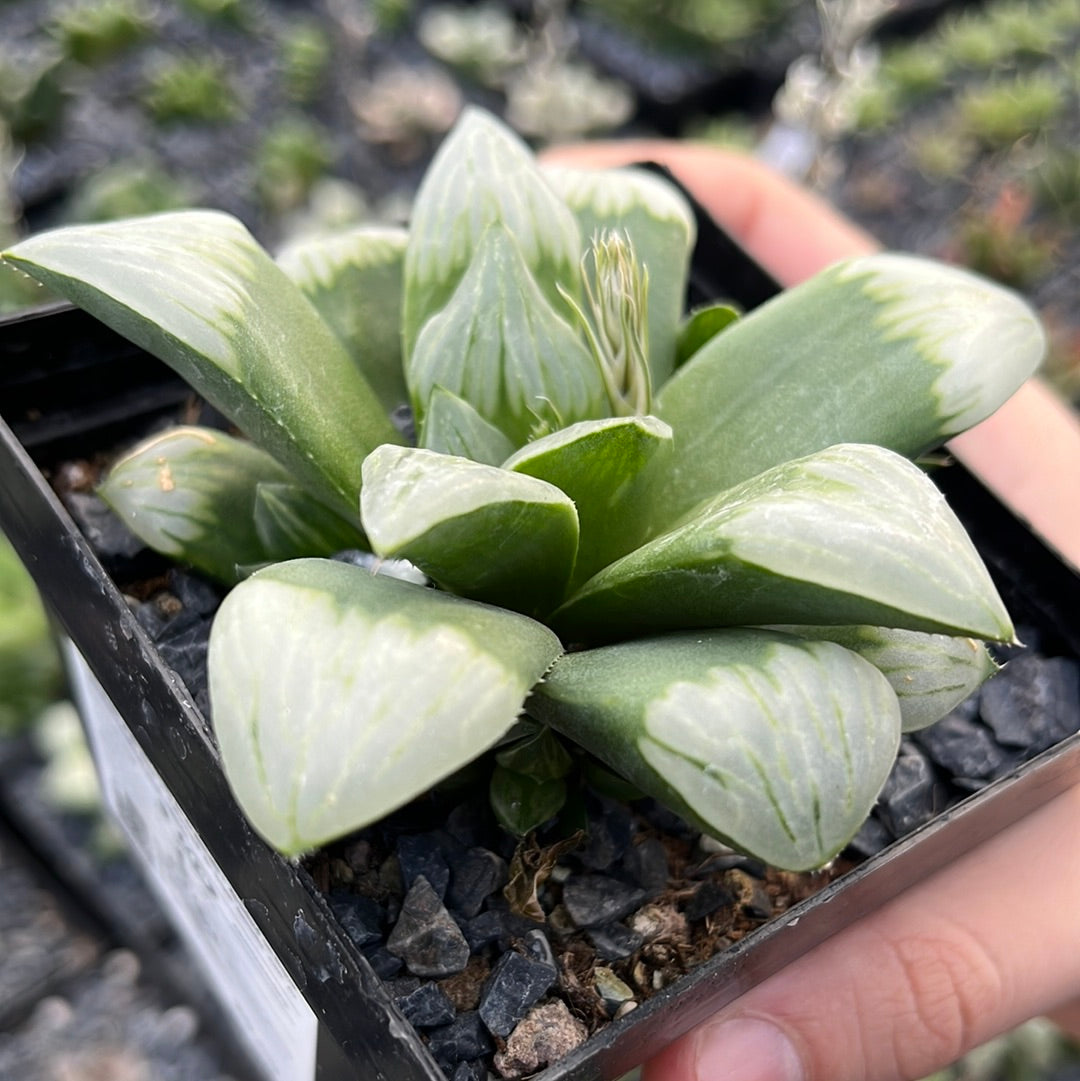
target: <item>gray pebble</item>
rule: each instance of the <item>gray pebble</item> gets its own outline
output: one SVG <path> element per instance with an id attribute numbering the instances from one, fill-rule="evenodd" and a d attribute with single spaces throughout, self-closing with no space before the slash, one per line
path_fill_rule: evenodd
<path id="1" fill-rule="evenodd" d="M 531 1007 L 544 995 L 557 979 L 557 971 L 553 966 L 526 957 L 510 949 L 500 957 L 485 984 L 479 1008 L 480 1017 L 492 1035 L 503 1037 L 508 1035 Z"/>
<path id="2" fill-rule="evenodd" d="M 595 927 L 618 920 L 632 913 L 644 903 L 647 898 L 645 891 L 604 875 L 580 875 L 572 878 L 565 885 L 563 891 L 563 904 L 570 917 L 578 928 Z"/>
<path id="3" fill-rule="evenodd" d="M 438 978 L 460 972 L 468 962 L 470 950 L 466 939 L 427 880 L 420 875 L 404 898 L 400 915 L 385 945 L 389 952 L 402 960 L 410 972 L 417 976 Z"/>

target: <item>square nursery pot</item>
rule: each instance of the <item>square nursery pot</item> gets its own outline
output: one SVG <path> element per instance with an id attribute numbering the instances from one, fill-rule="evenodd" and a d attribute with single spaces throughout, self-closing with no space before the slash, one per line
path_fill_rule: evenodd
<path id="1" fill-rule="evenodd" d="M 74 685 L 108 802 L 174 924 L 198 961 L 265 1081 L 343 1081 L 360 1077 L 412 1081 L 482 1079 L 475 1015 L 426 1029 L 406 999 L 412 984 L 389 973 L 386 950 L 319 887 L 329 861 L 292 862 L 271 851 L 250 829 L 228 792 L 206 716 L 198 668 L 207 620 L 190 619 L 164 635 L 132 598 L 140 584 L 162 582 L 168 566 L 120 534 L 79 480 L 86 467 L 172 418 L 192 416 L 192 394 L 171 372 L 79 311 L 61 306 L 0 321 L 0 526 L 18 549 L 65 635 Z M 812 881 L 812 895 L 728 936 L 723 949 L 618 1016 L 537 1076 L 544 1081 L 599 1081 L 617 1078 L 682 1033 L 838 931 L 1080 781 L 1080 578 L 959 465 L 936 474 L 985 558 L 1029 648 L 981 695 L 914 740 L 906 738 L 882 802 L 835 870 Z M 728 295 L 751 307 L 777 287 L 705 219 L 693 291 L 704 296 Z M 736 857 L 699 848 L 693 892 L 701 916 L 708 886 L 723 904 L 750 911 L 754 897 L 723 895 L 733 866 L 752 895 L 765 869 Z M 204 584 L 188 577 L 173 580 L 173 589 L 196 615 L 216 600 Z M 701 270 L 709 265 L 726 267 L 722 281 Z"/>

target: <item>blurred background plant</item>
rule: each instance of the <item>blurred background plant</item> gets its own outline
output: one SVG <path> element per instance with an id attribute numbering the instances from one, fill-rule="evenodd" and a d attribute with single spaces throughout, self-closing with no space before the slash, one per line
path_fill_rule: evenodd
<path id="1" fill-rule="evenodd" d="M 924 1081 L 1077 1081 L 1080 1077 L 1080 1050 L 1075 1043 L 1063 1037 L 1059 1029 L 1049 1021 L 1037 1018 L 971 1052 L 956 1064 L 933 1075 Z"/>
<path id="2" fill-rule="evenodd" d="M 1080 401 L 1080 330 L 1076 300 L 1080 287 L 1080 150 L 1080 0 L 992 0 L 951 10 L 917 38 L 885 40 L 876 48 L 876 71 L 857 97 L 850 127 L 838 142 L 844 157 L 844 174 L 826 190 L 843 208 L 892 246 L 904 247 L 962 263 L 1026 293 L 1041 311 L 1052 338 L 1047 374 L 1067 397 Z"/>
<path id="3" fill-rule="evenodd" d="M 31 579 L 6 539 L 0 534 L 0 735 L 9 737 L 26 730 L 37 716 L 63 693 L 60 666 L 47 618 Z"/>

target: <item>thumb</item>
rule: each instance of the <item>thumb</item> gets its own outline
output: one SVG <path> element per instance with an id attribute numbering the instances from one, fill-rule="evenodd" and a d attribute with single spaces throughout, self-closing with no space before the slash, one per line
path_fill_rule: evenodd
<path id="1" fill-rule="evenodd" d="M 715 1018 L 669 1047 L 646 1067 L 644 1081 L 913 1081 L 949 1064 L 970 1049 L 1030 1018 L 1064 1003 L 1080 993 L 1080 924 L 1074 907 L 1080 892 L 1080 790 L 1077 786 L 828 941 L 749 992 Z"/>

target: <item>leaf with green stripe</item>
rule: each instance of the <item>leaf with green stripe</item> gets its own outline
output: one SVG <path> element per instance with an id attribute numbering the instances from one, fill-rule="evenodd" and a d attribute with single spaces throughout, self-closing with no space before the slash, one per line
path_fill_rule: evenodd
<path id="1" fill-rule="evenodd" d="M 468 402 L 437 384 L 429 396 L 419 441 L 423 448 L 454 456 L 465 457 L 484 464 L 499 465 L 512 453 L 514 448 L 508 437 L 482 417 Z"/>
<path id="2" fill-rule="evenodd" d="M 353 524 L 343 519 L 296 484 L 264 483 L 258 485 L 255 492 L 254 513 L 255 529 L 264 546 L 267 561 L 279 561 L 304 555 L 323 556 L 349 549 L 366 549 L 368 545 L 361 531 Z"/>
<path id="3" fill-rule="evenodd" d="M 551 304 L 562 305 L 556 282 L 576 297 L 580 291 L 581 236 L 573 215 L 542 177 L 530 149 L 509 129 L 483 110 L 467 108 L 437 152 L 422 181 L 413 206 L 404 274 L 403 347 L 407 361 L 424 324 L 445 306 L 463 278 L 485 233 L 492 224 L 499 224 L 516 239 L 524 262 Z"/>
<path id="4" fill-rule="evenodd" d="M 388 413 L 409 401 L 403 373 L 401 346 L 401 320 L 404 253 L 408 238 L 407 230 L 398 227 L 362 225 L 328 236 L 306 238 L 292 242 L 275 256 L 278 264 L 302 290 L 347 349 Z"/>
<path id="5" fill-rule="evenodd" d="M 226 776 L 240 806 L 260 835 L 286 855 L 297 855 L 383 817 L 494 746 L 519 715 L 528 692 L 561 651 L 557 638 L 547 629 L 524 616 L 492 608 L 333 561 L 299 560 L 264 569 L 236 587 L 223 602 L 212 628 L 208 664 L 212 718 Z"/>
<path id="6" fill-rule="evenodd" d="M 247 442 L 206 428 L 177 427 L 143 442 L 119 459 L 97 491 L 131 531 L 155 550 L 190 564 L 226 584 L 238 581 L 248 568 L 270 561 L 304 555 L 322 555 L 364 543 L 358 528 L 340 518 L 297 486 L 287 471 L 264 451 Z M 302 527 L 287 535 L 278 529 L 271 536 L 260 522 L 265 513 L 259 507 L 272 491 L 304 522 Z"/>
<path id="7" fill-rule="evenodd" d="M 889 681 L 899 700 L 903 732 L 912 732 L 933 724 L 970 696 L 999 669 L 984 644 L 968 637 L 956 637 L 890 628 L 867 626 L 795 626 L 773 628 L 811 640 L 833 641 L 857 653 L 878 668 Z"/>
<path id="8" fill-rule="evenodd" d="M 583 419 L 608 414 L 601 372 L 581 337 L 548 301 L 526 263 L 516 236 L 501 223 L 494 223 L 478 238 L 472 262 L 446 306 L 422 327 L 406 372 L 417 422 L 425 424 L 428 400 L 437 385 L 468 402 L 485 421 L 502 431 L 516 448 L 535 436 Z"/>
<path id="9" fill-rule="evenodd" d="M 376 449 L 365 462 L 361 509 L 364 526 L 374 551 L 381 556 L 407 559 L 444 588 L 461 595 L 533 615 L 547 614 L 562 600 L 572 572 L 578 539 L 578 523 L 573 501 L 555 486 L 528 476 L 423 449 L 387 446 Z"/>
<path id="10" fill-rule="evenodd" d="M 776 866 L 800 871 L 824 865 L 846 845 L 869 813 L 892 766 L 899 745 L 900 717 L 896 695 L 878 670 L 852 652 L 830 642 L 811 642 L 769 631 L 739 628 L 640 640 L 561 656 L 529 702 L 528 712 L 586 748 L 628 780 L 709 833 Z"/>
<path id="11" fill-rule="evenodd" d="M 1041 363 L 1046 342 L 1036 315 L 1018 295 L 967 271 L 911 256 L 881 253 L 842 263 L 783 293 L 713 338 L 660 390 L 655 410 L 676 432 L 676 455 L 671 481 L 664 494 L 662 512 L 670 522 L 703 499 L 780 463 L 840 443 L 877 443 L 912 458 L 981 420 L 998 408 Z"/>
<path id="12" fill-rule="evenodd" d="M 555 485 L 572 499 L 577 509 L 580 535 L 574 581 L 580 582 L 645 541 L 650 529 L 653 488 L 663 480 L 671 452 L 671 429 L 661 421 L 649 416 L 584 421 L 527 444 L 503 463 L 503 468 L 535 477 Z"/>
<path id="13" fill-rule="evenodd" d="M 839 445 L 778 466 L 705 502 L 679 525 L 596 574 L 554 615 L 555 626 L 574 640 L 692 627 L 801 623 L 867 624 L 1001 640 L 1013 639 L 1013 627 L 987 571 L 964 530 L 935 486 L 917 467 L 892 451 L 868 445 Z"/>
<path id="14" fill-rule="evenodd" d="M 178 371 L 196 390 L 307 485 L 344 513 L 355 515 L 362 457 L 380 443 L 400 441 L 381 405 L 330 327 L 238 220 L 216 211 L 188 210 L 100 224 L 70 226 L 33 236 L 5 253 L 3 257 Z"/>

